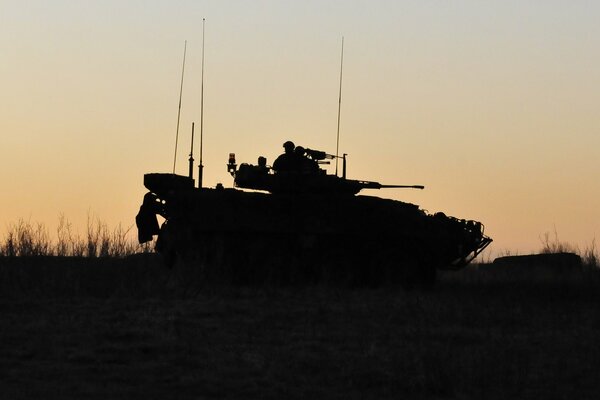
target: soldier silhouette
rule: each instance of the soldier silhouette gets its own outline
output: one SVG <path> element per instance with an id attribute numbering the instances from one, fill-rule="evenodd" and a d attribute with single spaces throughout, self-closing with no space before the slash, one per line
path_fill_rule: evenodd
<path id="1" fill-rule="evenodd" d="M 293 142 L 289 141 L 286 141 L 283 146 L 286 152 L 278 157 L 273 164 L 273 170 L 277 173 L 311 174 L 317 173 L 319 170 L 318 163 L 314 160 L 308 157 L 307 152 L 303 146 L 295 146 Z"/>
<path id="2" fill-rule="evenodd" d="M 136 217 L 136 222 L 138 229 L 138 237 L 139 243 L 144 243 L 152 240 L 153 236 L 159 234 L 160 230 L 156 215 L 163 215 L 162 204 L 153 193 L 147 193 L 144 197 L 142 205 Z"/>
<path id="3" fill-rule="evenodd" d="M 281 172 L 291 172 L 297 170 L 297 157 L 295 153 L 294 154 L 295 147 L 294 143 L 290 141 L 286 141 L 283 145 L 285 153 L 281 155 L 274 161 L 273 166 L 273 170 L 278 173 Z"/>
<path id="4" fill-rule="evenodd" d="M 297 168 L 297 172 L 304 174 L 311 174 L 316 173 L 319 169 L 317 162 L 314 160 L 309 158 L 305 149 L 301 146 L 296 146 L 294 152 L 296 156 Z"/>

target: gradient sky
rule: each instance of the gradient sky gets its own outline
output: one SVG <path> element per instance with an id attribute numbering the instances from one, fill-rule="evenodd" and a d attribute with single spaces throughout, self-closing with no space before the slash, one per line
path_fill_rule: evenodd
<path id="1" fill-rule="evenodd" d="M 424 184 L 425 191 L 388 190 L 371 194 L 412 202 L 431 212 L 442 211 L 453 216 L 484 222 L 496 255 L 507 251 L 522 253 L 539 250 L 541 236 L 556 229 L 561 240 L 585 247 L 600 233 L 600 111 L 600 1 L 266 1 L 16 1 L 0 0 L 0 182 L 0 231 L 20 218 L 46 224 L 52 232 L 62 213 L 83 233 L 88 212 L 111 225 L 132 225 L 144 192 L 143 173 L 172 171 L 183 44 L 188 41 L 177 172 L 186 175 L 191 122 L 199 122 L 202 21 L 206 17 L 204 137 L 205 184 L 233 185 L 225 166 L 229 152 L 236 152 L 238 162 L 255 162 L 260 154 L 272 162 L 289 138 L 299 145 L 335 152 L 341 36 L 345 38 L 340 151 L 349 154 L 348 177 L 398 184 Z"/>

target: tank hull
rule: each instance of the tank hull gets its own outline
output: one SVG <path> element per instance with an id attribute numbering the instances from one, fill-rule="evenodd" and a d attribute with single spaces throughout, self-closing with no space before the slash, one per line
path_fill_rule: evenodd
<path id="1" fill-rule="evenodd" d="M 433 284 L 437 269 L 461 269 L 492 241 L 483 234 L 483 227 L 478 222 L 460 220 L 440 214 L 429 215 L 414 204 L 371 196 L 300 194 L 274 194 L 228 189 L 194 188 L 189 178 L 166 174 L 146 174 L 145 184 L 155 198 L 153 202 L 145 201 L 138 217 L 139 238 L 151 236 L 153 232 L 142 232 L 145 226 L 157 226 L 147 218 L 154 213 L 166 218 L 158 234 L 157 249 L 169 263 L 182 262 L 203 269 L 207 278 L 236 283 L 280 282 L 294 284 L 323 282 L 332 284 L 375 285 L 390 283 L 427 286 Z"/>

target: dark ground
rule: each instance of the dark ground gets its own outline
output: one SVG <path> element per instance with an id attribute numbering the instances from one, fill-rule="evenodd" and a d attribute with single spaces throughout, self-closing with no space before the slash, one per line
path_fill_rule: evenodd
<path id="1" fill-rule="evenodd" d="M 125 260 L 45 259 L 0 259 L 0 399 L 104 399 L 299 398 L 379 399 L 390 398 L 421 399 L 600 399 L 600 279 L 598 271 L 565 275 L 512 276 L 493 272 L 471 271 L 442 275 L 433 291 L 405 291 L 400 288 L 360 289 L 322 287 L 278 288 L 271 286 L 240 288 L 199 285 L 184 271 L 169 271 L 156 264 L 154 260 L 142 257 Z"/>

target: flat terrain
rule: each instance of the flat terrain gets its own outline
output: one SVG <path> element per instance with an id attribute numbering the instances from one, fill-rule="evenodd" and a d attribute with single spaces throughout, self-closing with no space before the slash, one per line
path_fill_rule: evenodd
<path id="1" fill-rule="evenodd" d="M 152 258 L 141 257 L 122 260 L 55 258 L 25 259 L 0 259 L 0 398 L 5 399 L 164 399 L 237 398 L 442 399 L 600 399 L 600 277 L 598 271 L 556 275 L 533 274 L 511 275 L 490 271 L 466 271 L 442 276 L 433 291 L 408 291 L 394 287 L 363 289 L 321 287 L 281 288 L 270 286 L 243 288 L 209 286 L 198 283 L 191 272 L 164 269 Z"/>

